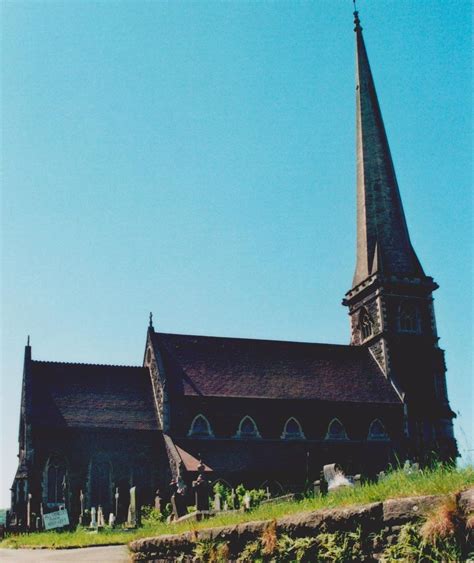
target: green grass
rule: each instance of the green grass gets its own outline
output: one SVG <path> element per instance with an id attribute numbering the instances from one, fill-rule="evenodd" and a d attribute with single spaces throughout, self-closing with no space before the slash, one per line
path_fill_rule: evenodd
<path id="1" fill-rule="evenodd" d="M 309 498 L 294 502 L 263 506 L 246 513 L 225 514 L 202 522 L 186 522 L 170 525 L 163 523 L 148 524 L 138 530 L 131 531 L 115 530 L 106 531 L 96 534 L 80 530 L 73 532 L 44 532 L 12 536 L 0 542 L 0 546 L 13 548 L 28 547 L 67 548 L 100 545 L 124 544 L 136 539 L 164 534 L 177 533 L 194 529 L 206 528 L 257 520 L 270 520 L 294 513 L 382 501 L 387 499 L 430 494 L 444 494 L 456 492 L 474 485 L 474 467 L 458 469 L 442 466 L 431 469 L 424 470 L 416 474 L 407 475 L 400 469 L 387 474 L 386 480 L 376 484 L 367 484 L 357 488 L 344 488 L 325 497 Z"/>

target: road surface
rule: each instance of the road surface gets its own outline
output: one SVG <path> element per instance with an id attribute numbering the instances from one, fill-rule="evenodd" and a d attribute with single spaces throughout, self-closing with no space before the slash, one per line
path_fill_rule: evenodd
<path id="1" fill-rule="evenodd" d="M 58 550 L 40 549 L 0 549 L 0 562 L 30 563 L 53 562 L 59 563 L 80 562 L 115 563 L 130 563 L 127 546 L 119 546 L 91 547 L 88 548 Z"/>

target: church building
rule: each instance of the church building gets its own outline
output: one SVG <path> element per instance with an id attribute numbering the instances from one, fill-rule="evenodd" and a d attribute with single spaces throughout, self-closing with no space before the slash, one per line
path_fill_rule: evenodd
<path id="1" fill-rule="evenodd" d="M 437 284 L 426 274 L 411 244 L 394 168 L 358 15 L 355 11 L 356 72 L 357 243 L 355 272 L 351 287 L 342 300 L 350 316 L 350 344 L 342 345 L 172 334 L 155 331 L 150 315 L 141 366 L 94 365 L 34 360 L 29 340 L 25 352 L 19 433 L 19 462 L 12 488 L 12 513 L 23 523 L 27 498 L 30 494 L 34 512 L 50 511 L 65 503 L 73 522 L 77 522 L 81 490 L 87 507 L 102 505 L 105 515 L 113 510 L 116 490 L 123 499 L 135 484 L 144 504 L 152 504 L 156 488 L 166 497 L 170 481 L 180 476 L 188 485 L 196 476 L 201 460 L 209 480 L 277 490 L 300 490 L 318 477 L 324 464 L 338 462 L 347 472 L 371 474 L 406 458 L 424 463 L 434 455 L 441 460 L 454 459 L 457 453 L 446 386 L 444 352 L 439 348 L 433 301 Z"/>

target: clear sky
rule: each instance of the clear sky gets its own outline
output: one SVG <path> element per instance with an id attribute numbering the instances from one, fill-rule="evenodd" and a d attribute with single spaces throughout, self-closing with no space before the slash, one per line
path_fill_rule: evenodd
<path id="1" fill-rule="evenodd" d="M 187 1 L 2 1 L 2 147 L 2 269 L 1 506 L 7 506 L 16 463 L 23 348 L 30 333 L 34 359 L 140 365 L 142 360 L 149 310 L 154 312 L 157 331 L 341 343 L 349 343 L 349 320 L 340 300 L 350 287 L 355 263 L 355 162 L 354 39 L 351 0 L 247 2 Z M 434 298 L 442 347 L 446 349 L 449 395 L 457 413 L 456 432 L 464 458 L 473 447 L 472 228 L 471 1 L 359 0 L 359 7 L 366 43 L 396 167 L 412 241 L 426 272 L 441 285 Z"/>

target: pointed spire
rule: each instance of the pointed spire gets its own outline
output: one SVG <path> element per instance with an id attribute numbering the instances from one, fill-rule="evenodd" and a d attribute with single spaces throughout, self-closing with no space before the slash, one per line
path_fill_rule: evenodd
<path id="1" fill-rule="evenodd" d="M 386 275 L 417 277 L 424 277 L 423 270 L 411 245 L 393 163 L 362 33 L 358 11 L 354 10 L 354 17 L 356 40 L 356 125 L 357 147 L 357 262 L 353 283 L 354 287 L 376 272 Z"/>

